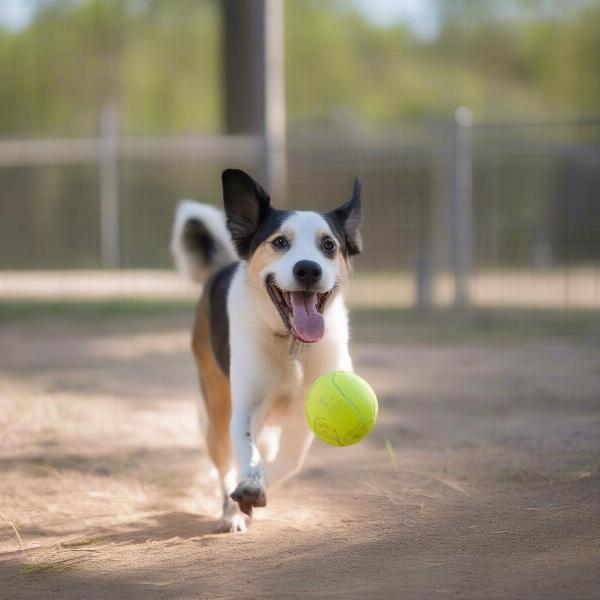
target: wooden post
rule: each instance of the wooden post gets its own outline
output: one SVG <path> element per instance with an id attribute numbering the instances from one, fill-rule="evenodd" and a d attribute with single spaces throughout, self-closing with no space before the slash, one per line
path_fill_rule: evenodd
<path id="1" fill-rule="evenodd" d="M 453 184 L 450 199 L 451 255 L 454 278 L 454 306 L 458 309 L 464 309 L 469 306 L 470 298 L 470 279 L 473 256 L 473 224 L 472 179 L 473 175 L 472 162 L 472 146 L 471 131 L 473 120 L 471 112 L 467 108 L 461 107 L 455 111 L 453 134 Z"/>
<path id="2" fill-rule="evenodd" d="M 263 88 L 261 66 L 263 41 L 261 25 L 264 17 L 264 0 L 222 0 L 224 75 L 224 103 L 225 129 L 227 134 L 257 134 L 263 129 L 261 106 L 263 102 L 262 92 Z"/>
<path id="3" fill-rule="evenodd" d="M 284 5 L 283 0 L 265 0 L 264 11 L 264 48 L 263 67 L 265 72 L 264 81 L 264 128 L 263 132 L 264 146 L 265 174 L 268 188 L 277 202 L 281 205 L 286 203 L 287 187 L 286 114 L 284 72 Z"/>
<path id="4" fill-rule="evenodd" d="M 99 143 L 100 147 L 99 160 L 100 182 L 100 200 L 101 256 L 102 266 L 107 269 L 117 269 L 120 265 L 120 219 L 118 161 L 118 137 L 119 133 L 118 114 L 115 104 L 110 103 L 102 109 L 100 117 L 100 138 Z"/>
<path id="5" fill-rule="evenodd" d="M 222 4 L 225 66 L 225 130 L 231 134 L 256 134 L 261 141 L 262 161 L 262 171 L 259 175 L 260 180 L 278 204 L 285 203 L 287 174 L 285 90 L 284 85 L 284 17 L 283 0 L 224 0 Z"/>

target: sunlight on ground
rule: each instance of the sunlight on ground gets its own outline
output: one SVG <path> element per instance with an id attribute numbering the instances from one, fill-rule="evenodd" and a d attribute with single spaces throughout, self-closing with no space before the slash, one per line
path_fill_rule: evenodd
<path id="1" fill-rule="evenodd" d="M 198 286 L 185 281 L 174 271 L 123 271 L 0 271 L 0 299 L 81 299 L 140 298 L 170 300 L 195 300 L 198 296 Z M 578 308 L 600 308 L 600 273 L 598 269 L 581 267 L 567 269 L 478 271 L 473 274 L 470 284 L 472 300 L 477 307 Z M 363 273 L 359 270 L 349 293 L 350 304 L 357 307 L 411 307 L 415 301 L 414 277 L 413 273 L 391 272 L 376 274 Z M 432 283 L 434 304 L 447 307 L 452 301 L 453 291 L 452 277 L 443 274 L 436 277 Z"/>

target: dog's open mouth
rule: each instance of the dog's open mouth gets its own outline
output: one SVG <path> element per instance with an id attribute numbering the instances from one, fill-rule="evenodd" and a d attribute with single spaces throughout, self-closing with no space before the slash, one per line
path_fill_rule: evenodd
<path id="1" fill-rule="evenodd" d="M 269 295 L 279 312 L 285 326 L 297 340 L 306 343 L 313 343 L 318 341 L 323 337 L 325 326 L 323 315 L 324 308 L 333 290 L 323 293 L 304 291 L 284 291 L 276 285 L 274 278 L 271 274 L 266 281 L 266 285 Z"/>

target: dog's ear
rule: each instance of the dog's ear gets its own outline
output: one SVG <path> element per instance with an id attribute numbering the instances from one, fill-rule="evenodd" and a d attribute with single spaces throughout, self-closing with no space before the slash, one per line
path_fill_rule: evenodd
<path id="1" fill-rule="evenodd" d="M 356 177 L 354 181 L 352 197 L 338 208 L 328 214 L 329 218 L 336 224 L 336 228 L 342 233 L 348 256 L 353 256 L 361 253 L 362 249 L 362 240 L 359 229 L 362 223 L 362 206 L 361 193 L 362 185 L 360 177 Z"/>
<path id="2" fill-rule="evenodd" d="M 235 169 L 227 169 L 222 174 L 223 195 L 227 226 L 230 232 L 235 246 L 241 258 L 247 258 L 252 241 L 254 235 L 271 210 L 269 196 L 261 186 L 251 177 L 243 171 Z"/>

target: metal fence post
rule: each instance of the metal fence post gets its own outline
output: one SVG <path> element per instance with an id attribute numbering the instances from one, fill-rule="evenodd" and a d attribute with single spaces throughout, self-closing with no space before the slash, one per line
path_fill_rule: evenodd
<path id="1" fill-rule="evenodd" d="M 470 298 L 470 279 L 473 257 L 473 219 L 472 186 L 473 171 L 472 162 L 472 130 L 473 118 L 471 112 L 466 107 L 460 107 L 455 111 L 453 131 L 453 152 L 452 186 L 450 198 L 451 257 L 454 280 L 454 307 L 462 310 L 469 306 Z"/>
<path id="2" fill-rule="evenodd" d="M 432 268 L 431 259 L 426 244 L 419 243 L 418 253 L 416 262 L 415 275 L 416 303 L 417 308 L 422 311 L 426 311 L 430 309 L 432 305 L 432 297 L 433 293 L 432 286 Z"/>
<path id="3" fill-rule="evenodd" d="M 118 113 L 115 105 L 111 102 L 101 110 L 100 118 L 99 161 L 100 183 L 100 224 L 101 258 L 102 266 L 107 269 L 114 269 L 120 267 L 120 222 L 118 160 L 118 138 L 119 134 Z"/>
<path id="4" fill-rule="evenodd" d="M 415 267 L 415 291 L 416 307 L 423 312 L 429 311 L 433 303 L 433 267 L 432 252 L 433 248 L 432 237 L 433 226 L 432 219 L 434 207 L 434 172 L 433 159 L 434 153 L 432 153 L 430 181 L 431 189 L 429 198 L 424 194 L 419 194 L 418 223 L 418 232 L 417 255 Z"/>

